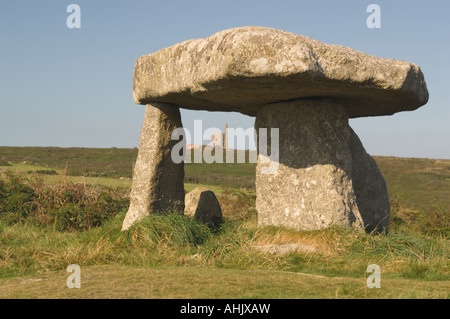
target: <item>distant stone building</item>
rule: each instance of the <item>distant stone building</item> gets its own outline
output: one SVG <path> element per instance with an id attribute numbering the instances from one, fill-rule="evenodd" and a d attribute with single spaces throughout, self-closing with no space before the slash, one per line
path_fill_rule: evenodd
<path id="1" fill-rule="evenodd" d="M 211 136 L 211 146 L 216 147 L 216 146 L 221 147 L 223 147 L 223 133 L 213 133 Z"/>
<path id="2" fill-rule="evenodd" d="M 225 128 L 224 133 L 213 133 L 211 136 L 211 146 L 214 147 L 218 146 L 219 147 L 227 148 L 227 124 L 225 124 Z"/>
<path id="3" fill-rule="evenodd" d="M 202 146 L 202 145 L 186 144 L 186 149 L 189 150 L 199 148 L 203 147 Z"/>

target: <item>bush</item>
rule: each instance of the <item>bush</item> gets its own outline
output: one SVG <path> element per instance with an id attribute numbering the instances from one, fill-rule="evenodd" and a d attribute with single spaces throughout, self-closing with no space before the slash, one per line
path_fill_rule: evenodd
<path id="1" fill-rule="evenodd" d="M 0 160 L 0 166 L 11 166 L 11 165 L 8 161 L 2 160 Z"/>
<path id="2" fill-rule="evenodd" d="M 8 217 L 17 220 L 27 216 L 34 209 L 32 204 L 36 197 L 32 188 L 24 183 L 25 179 L 19 175 L 8 172 L 5 173 L 6 180 L 0 179 L 0 216 L 8 215 Z"/>
<path id="3" fill-rule="evenodd" d="M 50 225 L 57 230 L 84 230 L 100 226 L 119 212 L 128 207 L 129 202 L 123 191 L 98 185 L 92 186 L 70 182 L 63 179 L 58 185 L 46 185 L 36 174 L 28 181 L 19 175 L 7 172 L 0 182 L 0 217 L 10 223 L 27 222 L 46 227 Z"/>
<path id="4" fill-rule="evenodd" d="M 58 175 L 58 172 L 54 170 L 37 170 L 35 171 L 37 174 L 50 175 Z"/>
<path id="5" fill-rule="evenodd" d="M 256 193 L 246 190 L 228 189 L 224 189 L 223 193 L 217 196 L 219 202 L 223 213 L 224 219 L 231 220 L 244 220 L 250 218 L 256 218 L 256 209 L 255 205 L 256 197 Z"/>
<path id="6" fill-rule="evenodd" d="M 391 201 L 391 222 L 390 229 L 406 233 L 413 231 L 419 234 L 433 236 L 441 236 L 448 237 L 450 233 L 450 220 L 448 217 L 448 209 L 442 207 L 427 209 L 429 210 L 413 210 L 406 207 L 398 202 L 398 198 Z"/>

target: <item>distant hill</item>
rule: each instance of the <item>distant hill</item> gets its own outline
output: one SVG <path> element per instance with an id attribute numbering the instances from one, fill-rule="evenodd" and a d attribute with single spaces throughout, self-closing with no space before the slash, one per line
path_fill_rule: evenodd
<path id="1" fill-rule="evenodd" d="M 388 157 L 374 156 L 387 183 L 391 201 L 395 201 L 397 198 L 410 207 L 420 209 L 439 208 L 450 212 L 450 160 Z M 47 147 L 0 147 L 0 167 L 12 162 L 17 163 L 24 162 L 51 168 L 67 169 L 67 175 L 98 176 L 121 178 L 119 177 L 132 178 L 132 169 L 138 153 L 138 149 L 106 148 L 69 148 Z M 256 164 L 247 162 L 243 164 L 218 163 L 208 164 L 185 164 L 185 181 L 191 183 L 217 185 L 234 188 L 245 188 L 254 189 Z M 245 151 L 235 151 L 235 158 L 239 152 L 244 152 L 248 162 L 249 150 Z"/>

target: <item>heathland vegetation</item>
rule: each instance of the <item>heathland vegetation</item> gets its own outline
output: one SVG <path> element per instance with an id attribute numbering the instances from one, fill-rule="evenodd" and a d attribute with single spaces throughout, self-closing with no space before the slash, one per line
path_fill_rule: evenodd
<path id="1" fill-rule="evenodd" d="M 322 298 L 447 298 L 450 290 L 448 247 L 450 200 L 450 160 L 442 160 L 375 157 L 387 182 L 392 208 L 390 234 L 377 235 L 334 228 L 318 231 L 295 231 L 274 227 L 257 228 L 254 190 L 255 164 L 186 164 L 185 190 L 190 190 L 199 184 L 211 188 L 217 195 L 224 214 L 224 223 L 217 228 L 211 229 L 186 217 L 171 213 L 151 216 L 124 232 L 119 231 L 129 203 L 128 196 L 132 174 L 132 166 L 137 154 L 137 149 L 29 148 L 0 147 L 0 297 L 70 297 L 218 298 L 292 298 L 303 297 Z M 314 249 L 284 254 L 272 254 L 258 250 L 257 245 L 300 243 Z M 68 289 L 65 285 L 68 264 L 79 264 L 82 270 L 82 289 Z M 382 289 L 368 289 L 366 285 L 366 269 L 372 263 L 381 267 Z"/>

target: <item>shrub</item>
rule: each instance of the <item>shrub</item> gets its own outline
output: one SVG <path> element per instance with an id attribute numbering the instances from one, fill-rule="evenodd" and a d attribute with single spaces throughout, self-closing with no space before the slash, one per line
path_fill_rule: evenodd
<path id="1" fill-rule="evenodd" d="M 9 218 L 16 220 L 27 216 L 32 211 L 33 207 L 32 203 L 36 197 L 32 188 L 24 183 L 25 179 L 19 175 L 9 172 L 5 172 L 6 179 L 0 179 L 0 216 L 8 215 Z"/>
<path id="2" fill-rule="evenodd" d="M 218 196 L 218 200 L 220 204 L 224 218 L 230 220 L 241 220 L 256 217 L 256 210 L 255 206 L 256 194 L 257 193 L 242 189 L 240 190 L 234 189 L 224 189 L 223 193 Z"/>
<path id="3" fill-rule="evenodd" d="M 4 160 L 0 160 L 0 166 L 11 166 L 11 165 L 8 161 Z"/>
<path id="4" fill-rule="evenodd" d="M 11 173 L 5 173 L 5 178 L 0 179 L 0 216 L 9 222 L 30 222 L 40 226 L 46 226 L 50 225 L 57 230 L 84 230 L 100 226 L 106 221 L 128 206 L 129 202 L 125 195 L 125 191 L 96 185 L 92 186 L 71 182 L 62 177 L 60 183 L 55 185 L 46 185 L 36 174 L 28 181 L 19 175 Z"/>
<path id="5" fill-rule="evenodd" d="M 37 174 L 50 175 L 58 175 L 58 172 L 54 170 L 37 170 L 35 171 Z"/>

